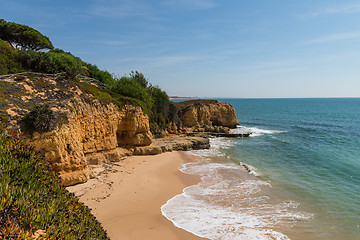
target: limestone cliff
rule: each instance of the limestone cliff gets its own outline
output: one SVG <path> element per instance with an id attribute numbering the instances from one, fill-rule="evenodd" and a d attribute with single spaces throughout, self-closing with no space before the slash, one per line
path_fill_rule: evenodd
<path id="1" fill-rule="evenodd" d="M 107 87 L 96 81 L 81 76 L 73 77 L 62 74 L 51 75 L 29 73 L 10 76 L 0 76 L 0 122 L 6 122 L 7 128 L 31 145 L 45 157 L 55 171 L 59 173 L 65 186 L 84 182 L 93 176 L 89 165 L 121 160 L 126 155 L 158 154 L 162 152 L 177 150 L 186 150 L 210 148 L 208 136 L 189 136 L 189 132 L 226 132 L 228 128 L 236 127 L 238 123 L 233 107 L 229 104 L 217 101 L 203 100 L 188 101 L 176 104 L 179 109 L 178 113 L 182 124 L 170 123 L 166 138 L 154 140 L 150 130 L 148 117 L 139 106 L 134 106 L 126 103 L 127 99 L 114 99 Z M 46 132 L 30 131 L 24 127 L 23 118 L 37 105 L 47 104 L 57 117 L 57 123 L 54 129 Z"/>
<path id="2" fill-rule="evenodd" d="M 117 160 L 130 153 L 127 149 L 118 147 L 145 146 L 151 144 L 153 139 L 150 131 L 148 117 L 142 112 L 141 108 L 130 105 L 119 106 L 110 101 L 105 101 L 101 98 L 97 99 L 94 95 L 99 92 L 89 92 L 97 85 L 83 81 L 71 81 L 63 77 L 51 76 L 47 77 L 41 76 L 11 77 L 0 79 L 2 88 L 0 92 L 1 104 L 0 112 L 2 116 L 7 116 L 11 121 L 7 124 L 16 131 L 20 137 L 40 151 L 51 164 L 54 170 L 60 173 L 64 185 L 70 185 L 87 181 L 92 175 L 87 163 L 97 164 L 103 162 Z M 20 121 L 34 104 L 48 103 L 56 113 L 61 121 L 53 131 L 42 133 L 35 132 L 31 134 L 24 133 L 19 126 Z"/>
<path id="3" fill-rule="evenodd" d="M 178 109 L 178 115 L 183 125 L 187 127 L 199 129 L 200 127 L 204 131 L 219 131 L 219 127 L 234 128 L 239 124 L 238 120 L 236 116 L 235 111 L 232 105 L 220 101 L 214 100 L 191 100 L 187 101 L 175 103 Z"/>
<path id="4" fill-rule="evenodd" d="M 34 145 L 37 150 L 44 153 L 45 158 L 52 163 L 53 169 L 60 173 L 64 184 L 69 185 L 87 181 L 92 176 L 87 164 L 98 164 L 104 162 L 115 161 L 130 153 L 125 149 L 118 148 L 126 146 L 143 146 L 151 144 L 152 140 L 152 136 L 149 130 L 149 124 L 147 116 L 142 112 L 141 108 L 128 105 L 121 109 L 113 104 L 103 105 L 97 100 L 93 100 L 92 104 L 86 103 L 79 99 L 73 104 L 74 110 L 68 116 L 68 123 L 51 132 L 41 134 L 37 133 L 25 140 Z"/>

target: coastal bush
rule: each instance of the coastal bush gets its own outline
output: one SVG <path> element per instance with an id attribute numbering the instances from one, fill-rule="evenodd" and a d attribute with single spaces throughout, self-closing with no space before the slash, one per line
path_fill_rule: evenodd
<path id="1" fill-rule="evenodd" d="M 168 95 L 157 86 L 150 84 L 143 74 L 137 71 L 133 71 L 130 73 L 130 77 L 122 77 L 116 81 L 112 89 L 116 93 L 120 95 L 125 96 L 137 100 L 142 107 L 144 111 L 149 117 L 151 131 L 153 132 L 155 136 L 161 136 L 161 132 L 166 129 L 170 122 L 176 121 L 177 116 L 176 112 L 177 112 L 175 105 L 170 101 Z"/>
<path id="2" fill-rule="evenodd" d="M 58 116 L 54 111 L 50 109 L 49 105 L 45 104 L 43 105 L 38 105 L 34 107 L 34 109 L 29 112 L 22 120 L 22 122 L 24 126 L 24 130 L 31 132 L 35 131 L 36 132 L 48 132 L 54 130 L 57 126 L 58 122 L 57 120 Z"/>
<path id="3" fill-rule="evenodd" d="M 5 74 L 26 71 L 31 71 L 47 73 L 53 73 L 66 72 L 68 79 L 75 80 L 77 74 L 85 75 L 96 79 L 110 87 L 106 91 L 90 89 L 91 93 L 95 94 L 94 96 L 99 99 L 107 99 L 111 100 L 111 98 L 122 106 L 124 102 L 136 105 L 140 105 L 149 117 L 150 121 L 151 129 L 153 133 L 161 131 L 166 128 L 169 122 L 173 121 L 176 116 L 176 109 L 168 98 L 168 95 L 157 86 L 150 84 L 143 74 L 137 71 L 130 72 L 130 77 L 122 77 L 116 80 L 109 72 L 100 70 L 96 66 L 84 62 L 70 53 L 59 49 L 52 50 L 47 52 L 38 52 L 31 50 L 13 50 L 7 43 L 3 42 L 0 45 L 0 56 L 4 56 L 0 61 L 5 63 L 0 65 L 0 74 Z M 92 88 L 91 86 L 87 86 L 86 89 Z"/>
<path id="4" fill-rule="evenodd" d="M 146 89 L 141 86 L 138 82 L 128 77 L 122 77 L 116 81 L 115 84 L 112 89 L 115 93 L 120 94 L 120 95 L 139 100 L 143 103 L 143 109 L 146 113 L 150 114 L 153 104 L 150 96 Z"/>
<path id="5" fill-rule="evenodd" d="M 88 76 L 96 79 L 103 83 L 108 84 L 106 85 L 112 86 L 115 84 L 115 80 L 112 75 L 107 71 L 101 70 L 95 65 L 90 64 L 88 63 L 84 63 L 83 66 L 88 72 Z M 85 74 L 86 76 L 86 71 Z M 82 72 L 84 72 L 83 70 Z"/>
<path id="6" fill-rule="evenodd" d="M 115 81 L 113 77 L 109 72 L 101 70 L 95 65 L 90 64 L 83 61 L 69 52 L 66 52 L 60 49 L 56 49 L 45 52 L 40 52 L 31 50 L 20 50 L 14 49 L 6 42 L 0 40 L 0 75 L 11 73 L 17 73 L 27 71 L 46 73 L 56 73 L 73 71 L 77 71 L 77 73 L 99 80 L 99 81 L 108 85 L 114 85 Z"/>
<path id="7" fill-rule="evenodd" d="M 85 90 L 90 93 L 103 102 L 113 101 L 121 107 L 126 103 L 128 103 L 141 106 L 143 110 L 149 117 L 151 129 L 152 133 L 159 133 L 168 127 L 170 122 L 177 121 L 176 106 L 169 100 L 168 95 L 157 86 L 153 86 L 143 74 L 137 71 L 130 72 L 129 77 L 125 77 L 117 78 L 108 72 L 101 70 L 95 65 L 84 62 L 79 58 L 71 54 L 60 49 L 52 49 L 48 51 L 36 51 L 29 47 L 23 47 L 20 49 L 13 49 L 10 44 L 0 40 L 0 74 L 16 73 L 25 71 L 47 73 L 55 73 L 66 72 L 66 78 L 72 81 L 76 81 L 78 85 L 82 85 Z M 77 74 L 84 75 L 88 77 L 96 79 L 106 85 L 99 87 L 103 89 L 93 89 L 97 88 L 76 79 Z M 38 129 L 35 131 L 48 131 L 46 127 L 28 125 L 29 129 Z M 20 25 L 9 23 L 4 20 L 0 21 L 0 26 L 11 25 L 20 29 Z M 25 121 L 36 122 L 35 116 L 28 116 Z M 3 33 L 3 39 L 9 39 Z"/>
<path id="8" fill-rule="evenodd" d="M 6 42 L 0 40 L 0 75 L 2 75 L 19 72 L 23 71 L 23 69 L 21 63 L 17 61 L 17 58 L 18 52 L 11 48 L 11 46 Z"/>
<path id="9" fill-rule="evenodd" d="M 23 68 L 24 68 L 30 71 L 40 72 L 45 73 L 55 73 L 64 72 L 75 69 L 80 70 L 81 63 L 82 63 L 80 59 L 75 57 L 70 53 L 67 53 L 61 50 L 57 49 L 56 50 L 45 52 L 38 52 L 31 50 L 19 51 L 18 61 L 22 64 Z"/>
<path id="10" fill-rule="evenodd" d="M 147 90 L 150 95 L 152 99 L 153 103 L 152 115 L 150 117 L 150 124 L 152 132 L 158 134 L 168 126 L 170 122 L 175 122 L 177 117 L 177 110 L 174 104 L 170 101 L 168 96 L 166 92 L 162 91 L 158 86 L 154 86 L 150 85 L 147 89 Z"/>
<path id="11" fill-rule="evenodd" d="M 33 151 L 33 149 L 23 144 L 21 141 L 5 135 L 0 131 L 0 239 L 32 239 L 35 232 L 41 233 L 41 237 L 45 239 L 109 239 L 106 232 L 87 207 L 61 185 L 58 175 L 54 173 L 48 163 Z"/>
<path id="12" fill-rule="evenodd" d="M 130 74 L 130 79 L 131 79 L 138 83 L 145 89 L 147 88 L 149 83 L 148 81 L 143 74 L 137 71 L 131 71 Z"/>

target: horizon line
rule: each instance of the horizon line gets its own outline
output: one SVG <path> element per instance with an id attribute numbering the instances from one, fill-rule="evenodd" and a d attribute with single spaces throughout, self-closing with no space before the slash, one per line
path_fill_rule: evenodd
<path id="1" fill-rule="evenodd" d="M 176 97 L 179 99 L 351 99 L 360 98 L 360 96 L 352 97 L 185 97 L 173 96 L 169 96 L 169 98 L 173 98 Z"/>

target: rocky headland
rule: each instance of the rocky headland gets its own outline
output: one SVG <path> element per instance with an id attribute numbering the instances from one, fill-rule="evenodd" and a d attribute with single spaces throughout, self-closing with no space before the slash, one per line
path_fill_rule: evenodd
<path id="1" fill-rule="evenodd" d="M 225 131 L 229 128 L 235 128 L 239 123 L 232 105 L 216 100 L 188 100 L 190 101 L 179 102 L 175 103 L 178 109 L 178 114 L 181 121 L 183 125 L 189 128 L 194 128 L 199 130 L 197 131 L 218 132 Z"/>
<path id="2" fill-rule="evenodd" d="M 8 129 L 26 142 L 30 144 L 50 162 L 53 169 L 60 174 L 63 185 L 67 186 L 85 182 L 94 175 L 89 166 L 118 161 L 129 155 L 153 155 L 165 152 L 209 148 L 209 134 L 229 134 L 229 129 L 235 127 L 239 124 L 233 107 L 229 104 L 213 100 L 194 100 L 176 103 L 179 121 L 170 123 L 168 128 L 163 132 L 163 138 L 154 139 L 149 126 L 149 119 L 139 106 L 125 102 L 121 104 L 115 102 L 108 98 L 106 90 L 101 84 L 93 80 L 78 76 L 72 79 L 60 74 L 55 75 L 37 74 L 32 74 L 4 76 L 0 79 L 1 88 L 0 93 L 1 102 L 0 109 L 0 114 Z M 24 127 L 23 119 L 34 106 L 41 104 L 47 104 L 56 117 L 56 126 L 48 131 L 30 131 Z"/>

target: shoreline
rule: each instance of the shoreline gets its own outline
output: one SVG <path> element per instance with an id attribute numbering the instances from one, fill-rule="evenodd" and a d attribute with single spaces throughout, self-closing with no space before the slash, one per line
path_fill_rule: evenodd
<path id="1" fill-rule="evenodd" d="M 93 171 L 97 173 L 97 178 L 90 180 L 86 183 L 68 187 L 67 189 L 79 197 L 80 201 L 91 208 L 92 212 L 101 223 L 111 239 L 127 239 L 131 240 L 144 239 L 166 239 L 170 240 L 174 239 L 185 239 L 194 240 L 203 239 L 175 226 L 165 217 L 161 214 L 161 206 L 165 204 L 170 199 L 177 195 L 182 193 L 184 188 L 197 184 L 200 180 L 199 176 L 185 174 L 178 169 L 179 165 L 184 162 L 192 161 L 197 156 L 189 156 L 183 152 L 167 152 L 159 155 L 149 156 L 131 156 L 121 161 L 103 166 L 96 166 Z"/>

